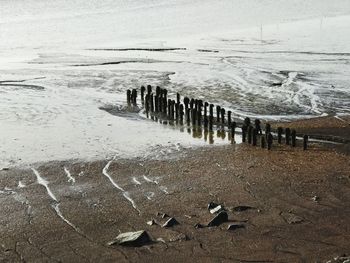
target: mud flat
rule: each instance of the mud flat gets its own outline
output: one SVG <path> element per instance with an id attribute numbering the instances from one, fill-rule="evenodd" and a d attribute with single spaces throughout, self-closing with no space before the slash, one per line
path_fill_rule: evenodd
<path id="1" fill-rule="evenodd" d="M 0 171 L 0 261 L 7 262 L 211 262 L 325 262 L 339 256 L 350 255 L 350 156 L 313 142 L 306 152 L 301 147 L 293 148 L 275 143 L 271 151 L 243 144 L 186 150 L 180 157 L 161 160 L 122 159 L 118 157 L 94 162 L 70 161 L 35 164 L 27 168 L 14 168 Z M 109 242 L 121 233 L 146 229 L 153 242 L 140 247 L 107 246 Z M 213 216 L 207 209 L 208 202 L 220 203 L 227 211 L 229 220 L 216 227 L 194 228 L 197 223 L 205 225 Z M 161 216 L 163 213 L 175 218 L 180 224 L 167 228 L 160 227 L 169 218 Z M 233 230 L 227 230 L 228 226 L 235 223 L 244 226 Z M 153 219 L 157 223 L 149 226 L 146 222 Z"/>

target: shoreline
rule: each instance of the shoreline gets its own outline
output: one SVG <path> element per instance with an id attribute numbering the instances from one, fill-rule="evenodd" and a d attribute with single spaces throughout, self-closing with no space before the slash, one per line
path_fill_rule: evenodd
<path id="1" fill-rule="evenodd" d="M 206 262 L 219 261 L 242 262 L 260 261 L 297 262 L 314 261 L 323 262 L 350 252 L 350 220 L 347 216 L 350 212 L 350 156 L 325 147 L 317 143 L 312 143 L 306 152 L 300 147 L 293 148 L 282 145 L 274 146 L 271 151 L 244 144 L 215 147 L 201 147 L 187 151 L 179 157 L 165 160 L 113 159 L 88 162 L 80 161 L 50 162 L 31 169 L 12 169 L 0 172 L 1 231 L 0 260 L 19 261 L 72 261 L 87 262 L 91 261 L 146 262 L 163 262 L 165 257 L 178 261 Z M 106 245 L 120 233 L 146 229 L 153 242 L 138 248 Z M 229 221 L 217 227 L 194 228 L 197 223 L 206 224 L 213 216 L 207 209 L 208 202 L 215 202 L 224 206 L 227 211 Z M 167 219 L 157 215 L 164 213 L 174 217 L 180 224 L 166 229 L 161 226 Z M 231 231 L 227 230 L 228 224 L 240 224 L 245 227 Z M 158 224 L 150 226 L 145 223 L 153 219 Z M 243 211 L 238 207 L 250 207 Z"/>

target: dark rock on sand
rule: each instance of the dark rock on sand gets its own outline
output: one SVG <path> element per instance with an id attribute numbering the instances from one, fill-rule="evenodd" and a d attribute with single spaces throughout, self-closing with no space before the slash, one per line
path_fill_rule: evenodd
<path id="1" fill-rule="evenodd" d="M 179 223 L 175 218 L 171 218 L 165 222 L 162 226 L 163 227 L 171 227 L 175 225 L 178 225 Z"/>
<path id="2" fill-rule="evenodd" d="M 241 228 L 245 228 L 245 225 L 243 224 L 237 223 L 233 223 L 235 224 L 230 224 L 227 229 L 228 230 L 235 230 Z"/>
<path id="3" fill-rule="evenodd" d="M 207 225 L 208 227 L 217 226 L 218 226 L 223 223 L 228 221 L 228 216 L 227 212 L 223 211 L 221 212 L 214 217 Z"/>
<path id="4" fill-rule="evenodd" d="M 143 230 L 139 230 L 141 231 L 132 232 L 128 232 L 119 234 L 116 238 L 116 239 L 108 243 L 108 245 L 119 245 L 126 246 L 139 247 L 144 245 L 150 242 L 151 241 L 149 236 L 147 232 Z"/>
<path id="5" fill-rule="evenodd" d="M 254 209 L 254 207 L 248 206 L 241 205 L 243 206 L 237 206 L 232 208 L 232 211 L 236 212 L 240 212 L 252 209 Z"/>

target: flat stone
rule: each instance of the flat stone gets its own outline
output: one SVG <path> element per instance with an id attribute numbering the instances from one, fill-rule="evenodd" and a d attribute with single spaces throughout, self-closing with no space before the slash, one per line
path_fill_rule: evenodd
<path id="1" fill-rule="evenodd" d="M 227 212 L 223 211 L 222 211 L 216 215 L 207 225 L 208 227 L 217 226 L 218 226 L 223 223 L 228 221 L 228 216 Z"/>
<path id="2" fill-rule="evenodd" d="M 294 214 L 289 212 L 290 213 L 281 213 L 281 215 L 288 224 L 297 224 L 303 222 L 304 220 L 303 218 Z"/>
<path id="3" fill-rule="evenodd" d="M 139 247 L 144 245 L 150 242 L 151 241 L 149 236 L 147 232 L 143 230 L 139 230 L 141 231 L 132 232 L 128 232 L 119 234 L 116 238 L 116 239 L 108 243 L 108 245 L 119 245 L 126 246 Z"/>
<path id="4" fill-rule="evenodd" d="M 175 225 L 178 225 L 179 223 L 175 218 L 171 218 L 167 220 L 162 226 L 163 227 L 171 227 Z"/>
<path id="5" fill-rule="evenodd" d="M 245 225 L 244 224 L 236 223 L 234 224 L 230 224 L 227 229 L 228 230 L 235 230 L 241 228 L 245 228 Z"/>

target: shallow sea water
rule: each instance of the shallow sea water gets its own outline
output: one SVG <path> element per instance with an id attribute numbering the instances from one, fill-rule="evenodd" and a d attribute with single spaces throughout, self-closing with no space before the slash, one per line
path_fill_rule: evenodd
<path id="1" fill-rule="evenodd" d="M 350 78 L 350 27 L 350 5 L 348 1 L 294 1 L 242 1 L 174 1 L 91 1 L 4 1 L 0 2 L 0 167 L 52 160 L 110 158 L 116 154 L 125 158 L 162 158 L 182 149 L 208 144 L 203 137 L 187 133 L 186 127 L 160 124 L 146 118 L 142 112 L 112 115 L 100 108 L 111 105 L 122 108 L 126 106 L 125 90 L 149 84 L 169 89 L 170 97 L 175 98 L 176 91 L 185 96 L 202 99 L 220 105 L 233 112 L 234 117 L 241 119 L 247 116 L 269 120 L 294 119 L 327 115 L 350 114 L 350 90 L 347 83 Z M 230 142 L 214 135 L 214 145 Z"/>

